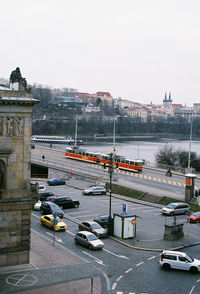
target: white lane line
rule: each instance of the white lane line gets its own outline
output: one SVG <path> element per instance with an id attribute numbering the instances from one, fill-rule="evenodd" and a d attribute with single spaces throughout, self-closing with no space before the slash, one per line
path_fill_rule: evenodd
<path id="1" fill-rule="evenodd" d="M 151 260 L 157 257 L 155 256 L 151 256 L 153 257 L 148 258 L 148 260 Z"/>
<path id="2" fill-rule="evenodd" d="M 71 234 L 73 236 L 74 236 L 76 235 L 68 230 L 67 230 L 64 232 Z"/>
<path id="3" fill-rule="evenodd" d="M 137 264 L 136 265 L 137 267 L 145 263 L 143 261 Z"/>
<path id="4" fill-rule="evenodd" d="M 193 294 L 192 293 L 195 288 L 195 286 L 193 286 L 189 293 L 189 294 Z"/>
<path id="5" fill-rule="evenodd" d="M 79 218 L 83 218 L 90 217 L 94 217 L 98 215 L 99 214 L 90 214 L 86 215 L 82 216 L 82 215 L 76 217 Z"/>
<path id="6" fill-rule="evenodd" d="M 40 216 L 36 215 L 32 213 L 32 217 L 33 216 L 40 219 Z"/>
<path id="7" fill-rule="evenodd" d="M 144 210 L 141 212 L 147 212 L 158 211 L 158 209 L 148 209 L 150 210 L 146 209 L 148 210 Z"/>
<path id="8" fill-rule="evenodd" d="M 129 268 L 129 269 L 124 272 L 127 273 L 128 273 L 133 270 L 133 268 Z"/>
<path id="9" fill-rule="evenodd" d="M 107 252 L 108 252 L 108 253 L 113 255 L 117 257 L 129 260 L 129 258 L 125 256 L 116 254 L 104 248 L 102 249 Z"/>
<path id="10" fill-rule="evenodd" d="M 199 283 L 200 281 L 200 279 L 195 282 Z"/>
<path id="11" fill-rule="evenodd" d="M 112 290 L 116 290 L 115 289 L 117 285 L 117 283 L 114 283 L 112 286 Z"/>
<path id="12" fill-rule="evenodd" d="M 116 292 L 116 294 L 123 294 L 123 292 L 118 292 L 120 291 Z"/>
<path id="13" fill-rule="evenodd" d="M 88 212 L 87 213 L 92 211 L 87 211 L 81 210 L 83 211 L 80 211 L 76 212 L 78 211 L 72 212 L 70 210 L 70 213 L 68 213 L 69 215 L 74 214 L 80 214 L 84 213 Z"/>
<path id="14" fill-rule="evenodd" d="M 117 282 L 121 280 L 123 277 L 123 275 L 119 276 L 116 280 Z"/>
<path id="15" fill-rule="evenodd" d="M 89 256 L 95 260 L 95 262 L 101 265 L 106 266 L 103 262 L 103 261 L 88 253 L 84 251 L 82 251 L 83 253 Z"/>

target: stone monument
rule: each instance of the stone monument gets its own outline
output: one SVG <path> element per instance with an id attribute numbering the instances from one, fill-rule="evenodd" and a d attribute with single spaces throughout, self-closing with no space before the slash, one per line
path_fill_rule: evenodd
<path id="1" fill-rule="evenodd" d="M 30 90 L 27 86 L 26 80 L 22 76 L 18 67 L 10 76 L 10 89 L 6 88 L 0 90 L 0 266 L 5 266 L 29 263 L 30 237 L 30 219 L 32 204 L 30 180 L 31 158 L 32 113 L 32 107 L 39 101 L 33 98 Z"/>

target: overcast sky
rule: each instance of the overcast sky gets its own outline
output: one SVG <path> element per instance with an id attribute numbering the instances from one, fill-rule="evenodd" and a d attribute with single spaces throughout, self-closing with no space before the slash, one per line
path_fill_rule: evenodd
<path id="1" fill-rule="evenodd" d="M 60 88 L 69 87 L 77 89 L 81 92 L 94 93 L 98 91 L 109 91 L 114 98 L 120 97 L 142 103 L 162 103 L 165 93 L 171 92 L 173 103 L 181 103 L 190 107 L 195 102 L 200 102 L 200 16 L 200 0 L 194 0 L 108 0 L 17 0 L 1 1 L 0 35 L 1 41 L 0 51 L 1 55 L 0 77 L 9 78 L 11 71 L 19 66 L 22 74 L 30 84 L 36 83 Z"/>

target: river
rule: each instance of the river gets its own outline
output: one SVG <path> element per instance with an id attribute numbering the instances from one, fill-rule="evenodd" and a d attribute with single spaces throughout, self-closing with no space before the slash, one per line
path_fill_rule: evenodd
<path id="1" fill-rule="evenodd" d="M 142 136 L 140 139 L 136 138 L 134 140 L 129 138 L 116 138 L 115 143 L 116 141 L 116 146 L 117 154 L 125 156 L 128 159 L 134 159 L 138 158 L 140 159 L 144 159 L 148 162 L 155 163 L 156 154 L 159 150 L 161 148 L 166 144 L 171 145 L 177 150 L 184 150 L 189 151 L 190 140 L 179 140 L 167 138 L 155 139 L 147 138 L 143 139 Z M 113 143 L 112 139 L 102 138 L 98 138 L 87 141 L 87 145 L 79 147 L 85 149 L 89 151 L 101 153 L 108 153 L 113 151 Z M 191 140 L 191 151 L 197 153 L 198 156 L 200 156 L 200 140 Z M 53 144 L 53 147 L 65 150 L 66 145 L 60 144 Z M 49 144 L 40 144 L 41 145 L 45 145 L 49 147 Z"/>

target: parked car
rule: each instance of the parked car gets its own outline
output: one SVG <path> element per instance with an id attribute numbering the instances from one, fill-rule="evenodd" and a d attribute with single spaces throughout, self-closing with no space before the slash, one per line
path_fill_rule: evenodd
<path id="1" fill-rule="evenodd" d="M 161 255 L 159 263 L 165 270 L 174 269 L 186 270 L 195 273 L 199 271 L 200 271 L 200 260 L 194 259 L 185 253 L 183 252 L 172 251 L 168 251 L 164 250 Z"/>
<path id="2" fill-rule="evenodd" d="M 161 210 L 161 213 L 166 215 L 170 215 L 185 214 L 190 212 L 190 206 L 186 203 L 172 203 L 168 204 L 165 208 L 164 206 Z"/>
<path id="3" fill-rule="evenodd" d="M 74 238 L 76 244 L 80 244 L 85 246 L 89 248 L 90 249 L 102 249 L 104 245 L 104 244 L 97 236 L 90 232 L 86 231 L 81 231 L 77 233 Z"/>
<path id="4" fill-rule="evenodd" d="M 97 222 L 91 221 L 85 221 L 81 223 L 78 225 L 80 232 L 81 230 L 88 231 L 89 231 L 95 234 L 97 237 L 102 238 L 107 236 L 107 230 L 101 227 Z"/>
<path id="5" fill-rule="evenodd" d="M 106 189 L 103 187 L 93 186 L 95 187 L 92 187 L 83 191 L 83 193 L 82 191 L 83 195 L 106 195 Z"/>
<path id="6" fill-rule="evenodd" d="M 94 218 L 94 221 L 101 225 L 103 228 L 108 228 L 109 216 L 108 215 L 104 215 L 102 216 L 98 216 Z"/>
<path id="7" fill-rule="evenodd" d="M 43 215 L 50 214 L 55 214 L 61 218 L 63 218 L 64 214 L 64 213 L 59 206 L 51 202 L 43 201 L 45 202 L 42 202 L 40 210 Z"/>
<path id="8" fill-rule="evenodd" d="M 47 201 L 50 201 L 58 205 L 63 209 L 68 208 L 78 208 L 80 204 L 81 203 L 77 200 L 73 200 L 69 197 L 65 196 L 61 196 L 55 197 L 56 196 L 51 196 L 47 198 Z"/>
<path id="9" fill-rule="evenodd" d="M 43 192 L 46 191 L 46 186 L 44 185 L 39 185 L 39 192 Z"/>
<path id="10" fill-rule="evenodd" d="M 54 178 L 50 179 L 47 181 L 47 184 L 51 186 L 58 185 L 65 185 L 66 181 L 62 179 Z"/>
<path id="11" fill-rule="evenodd" d="M 200 212 L 196 212 L 192 214 L 188 217 L 188 221 L 191 223 L 199 223 L 200 221 Z"/>
<path id="12" fill-rule="evenodd" d="M 40 210 L 42 202 L 43 201 L 38 200 L 35 204 L 33 209 L 36 210 Z"/>
<path id="13" fill-rule="evenodd" d="M 57 216 L 55 219 L 53 215 L 44 215 L 42 216 L 41 216 L 40 220 L 42 225 L 46 226 L 47 227 L 55 230 L 56 231 L 65 231 L 67 228 L 66 224 Z"/>
<path id="14" fill-rule="evenodd" d="M 50 192 L 46 192 L 48 191 L 44 192 L 39 192 L 39 198 L 41 201 L 45 201 L 48 197 L 53 196 L 54 196 L 54 193 Z"/>

